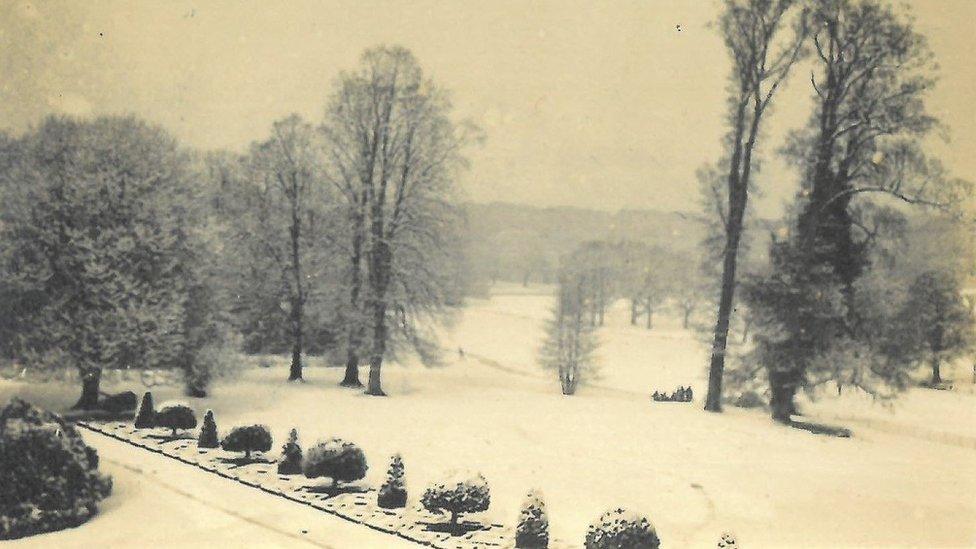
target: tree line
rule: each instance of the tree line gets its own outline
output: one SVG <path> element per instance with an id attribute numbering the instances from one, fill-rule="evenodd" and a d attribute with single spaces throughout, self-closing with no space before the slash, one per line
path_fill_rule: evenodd
<path id="1" fill-rule="evenodd" d="M 368 366 L 366 393 L 383 396 L 381 376 L 384 359 L 410 349 L 429 362 L 438 359 L 430 328 L 458 298 L 460 287 L 458 235 L 464 223 L 455 199 L 455 181 L 465 167 L 464 148 L 478 138 L 477 129 L 454 120 L 448 94 L 426 75 L 411 52 L 398 46 L 367 49 L 356 69 L 337 76 L 320 120 L 312 123 L 295 114 L 274 122 L 267 137 L 252 144 L 245 153 L 195 151 L 178 143 L 167 131 L 131 116 L 103 116 L 90 121 L 51 116 L 23 135 L 0 139 L 0 302 L 7 313 L 0 321 L 0 353 L 32 367 L 76 367 L 84 386 L 77 407 L 90 408 L 97 401 L 102 368 L 176 368 L 183 371 L 188 394 L 200 396 L 236 343 L 251 351 L 291 351 L 290 381 L 303 379 L 303 357 L 310 349 L 342 360 L 346 367 L 343 385 L 361 387 L 359 367 Z"/>

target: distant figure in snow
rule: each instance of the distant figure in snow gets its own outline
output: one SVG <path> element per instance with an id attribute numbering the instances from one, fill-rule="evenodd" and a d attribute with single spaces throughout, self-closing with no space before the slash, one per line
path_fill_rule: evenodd
<path id="1" fill-rule="evenodd" d="M 463 359 L 465 358 L 465 354 L 463 350 L 463 348 L 459 347 L 458 349 L 459 359 Z"/>
<path id="2" fill-rule="evenodd" d="M 693 398 L 693 390 L 690 386 L 686 389 L 685 400 L 687 402 L 692 402 Z"/>
<path id="3" fill-rule="evenodd" d="M 655 401 L 659 401 L 660 399 L 660 394 L 656 389 L 652 395 L 652 399 Z"/>

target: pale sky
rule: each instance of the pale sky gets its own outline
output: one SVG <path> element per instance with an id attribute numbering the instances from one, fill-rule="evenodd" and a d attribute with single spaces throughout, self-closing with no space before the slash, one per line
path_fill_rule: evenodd
<path id="1" fill-rule="evenodd" d="M 266 136 L 273 120 L 295 112 L 319 122 L 331 81 L 341 70 L 354 68 L 362 50 L 383 43 L 410 47 L 430 75 L 452 93 L 459 116 L 472 119 L 484 128 L 487 141 L 470 155 L 473 165 L 461 184 L 468 198 L 478 201 L 500 200 L 537 205 L 685 210 L 697 208 L 696 167 L 719 156 L 725 113 L 726 51 L 710 24 L 718 10 L 718 0 L 601 2 L 449 1 L 326 2 L 258 1 L 0 2 L 0 127 L 17 133 L 53 111 L 75 114 L 133 113 L 162 125 L 191 147 L 242 150 L 251 141 Z M 926 34 L 942 68 L 940 83 L 930 96 L 929 109 L 949 126 L 952 144 L 933 143 L 930 148 L 958 176 L 976 180 L 976 62 L 976 0 L 917 0 L 912 3 L 920 31 Z M 773 216 L 794 191 L 796 174 L 782 165 L 774 154 L 787 130 L 803 125 L 809 115 L 809 68 L 801 69 L 778 98 L 762 146 L 767 162 L 759 183 L 765 190 L 760 212 Z"/>

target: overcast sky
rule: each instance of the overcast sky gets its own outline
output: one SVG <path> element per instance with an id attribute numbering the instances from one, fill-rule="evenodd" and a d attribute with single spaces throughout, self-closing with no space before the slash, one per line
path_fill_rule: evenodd
<path id="1" fill-rule="evenodd" d="M 471 154 L 472 166 L 462 185 L 469 199 L 480 201 L 501 200 L 537 205 L 684 210 L 696 208 L 695 169 L 720 155 L 728 61 L 721 42 L 709 25 L 717 11 L 717 0 L 606 2 L 443 1 L 333 2 L 258 1 L 28 2 L 0 0 L 0 126 L 17 133 L 53 111 L 76 114 L 133 113 L 162 125 L 191 147 L 240 149 L 266 135 L 273 120 L 294 112 L 318 122 L 332 81 L 340 70 L 353 68 L 361 51 L 376 44 L 399 44 L 412 49 L 430 75 L 452 92 L 459 116 L 473 119 L 486 130 L 486 143 Z M 957 175 L 976 180 L 976 30 L 976 0 L 922 0 L 913 2 L 919 29 L 926 34 L 942 68 L 940 84 L 930 97 L 930 110 L 948 124 L 953 143 L 930 146 Z M 762 145 L 767 162 L 761 177 L 763 214 L 772 216 L 794 192 L 795 174 L 776 160 L 775 150 L 786 131 L 803 124 L 809 115 L 809 68 L 798 72 L 777 101 Z"/>

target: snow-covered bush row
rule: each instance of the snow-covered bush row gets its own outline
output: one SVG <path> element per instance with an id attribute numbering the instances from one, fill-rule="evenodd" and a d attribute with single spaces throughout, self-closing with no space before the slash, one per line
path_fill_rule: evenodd
<path id="1" fill-rule="evenodd" d="M 287 442 L 282 447 L 276 468 L 281 481 L 301 474 L 307 478 L 329 478 L 333 483 L 323 490 L 329 499 L 349 492 L 342 484 L 364 479 L 368 468 L 365 454 L 356 444 L 337 438 L 328 439 L 303 450 L 299 443 L 297 430 L 292 429 Z M 429 485 L 420 499 L 421 506 L 429 512 L 440 515 L 447 514 L 449 518 L 440 531 L 456 536 L 472 530 L 487 531 L 500 526 L 460 522 L 463 515 L 488 510 L 491 499 L 488 481 L 479 473 L 453 473 L 443 480 Z M 661 545 L 657 533 L 646 516 L 616 508 L 604 514 L 589 526 L 585 540 L 586 549 L 620 548 L 655 549 Z M 235 428 L 218 443 L 217 427 L 212 410 L 207 410 L 197 441 L 197 448 L 204 449 L 220 446 L 223 450 L 245 452 L 245 459 L 250 461 L 250 452 L 268 452 L 273 444 L 268 427 L 256 425 Z M 534 490 L 529 492 L 521 507 L 514 533 L 515 547 L 522 549 L 542 549 L 550 546 L 549 520 L 542 494 Z M 164 405 L 158 413 L 152 410 L 152 395 L 147 392 L 136 420 L 136 429 L 128 432 L 132 434 L 148 426 L 173 430 L 195 428 L 196 420 L 191 408 L 177 404 Z M 392 456 L 385 480 L 376 492 L 373 501 L 377 509 L 392 510 L 406 508 L 408 498 L 404 478 L 404 463 L 400 454 Z M 724 534 L 719 543 L 724 547 L 736 547 L 732 534 Z"/>

